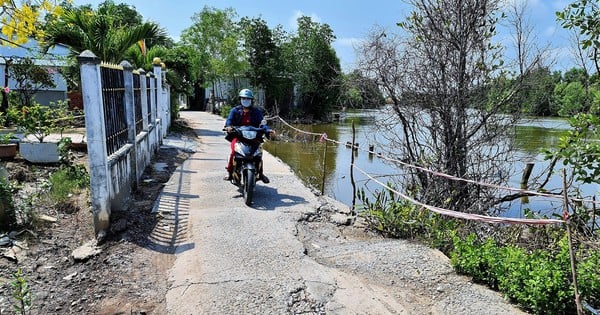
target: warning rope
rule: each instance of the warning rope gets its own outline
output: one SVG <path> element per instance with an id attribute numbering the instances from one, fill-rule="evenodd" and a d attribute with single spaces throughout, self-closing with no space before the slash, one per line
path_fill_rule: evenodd
<path id="1" fill-rule="evenodd" d="M 423 167 L 411 164 L 395 159 L 387 157 L 370 150 L 367 150 L 354 145 L 354 149 L 366 152 L 370 154 L 375 154 L 380 158 L 387 161 L 399 164 L 407 168 L 411 168 L 437 176 L 457 181 L 460 181 L 486 187 L 518 193 L 525 195 L 546 197 L 556 199 L 561 199 L 565 198 L 561 195 L 529 190 L 520 188 L 509 187 L 488 183 L 462 178 L 428 169 Z M 316 136 L 320 136 L 320 142 L 327 141 L 340 145 L 342 142 L 327 138 L 327 133 L 315 133 L 306 131 L 296 128 L 279 116 L 275 116 L 269 119 L 272 120 L 278 119 L 289 128 L 301 133 Z M 596 204 L 600 204 L 600 201 L 596 201 L 588 199 L 570 198 L 571 201 L 575 202 Z"/>

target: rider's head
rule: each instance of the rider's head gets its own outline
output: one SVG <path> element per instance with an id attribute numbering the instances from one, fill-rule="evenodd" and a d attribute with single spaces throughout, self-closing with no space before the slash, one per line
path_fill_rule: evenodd
<path id="1" fill-rule="evenodd" d="M 249 89 L 242 89 L 239 94 L 240 99 L 241 103 L 244 108 L 250 108 L 252 105 L 253 96 L 253 92 Z"/>

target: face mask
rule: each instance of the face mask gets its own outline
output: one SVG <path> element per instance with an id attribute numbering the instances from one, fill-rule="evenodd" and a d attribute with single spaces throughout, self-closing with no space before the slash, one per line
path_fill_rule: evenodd
<path id="1" fill-rule="evenodd" d="M 248 99 L 243 99 L 242 98 L 241 103 L 243 107 L 247 107 L 251 106 L 252 100 Z"/>

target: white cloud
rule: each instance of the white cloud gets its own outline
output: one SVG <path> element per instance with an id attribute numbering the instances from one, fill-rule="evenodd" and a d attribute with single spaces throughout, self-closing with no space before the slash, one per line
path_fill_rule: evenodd
<path id="1" fill-rule="evenodd" d="M 555 26 L 549 26 L 544 29 L 543 34 L 547 37 L 552 37 L 556 35 L 557 31 L 557 27 Z"/>
<path id="2" fill-rule="evenodd" d="M 296 31 L 298 27 L 297 24 L 297 19 L 303 16 L 307 16 L 310 17 L 313 22 L 321 23 L 321 20 L 319 16 L 315 13 L 307 14 L 299 10 L 296 10 L 290 18 L 288 22 L 288 26 L 291 30 Z"/>

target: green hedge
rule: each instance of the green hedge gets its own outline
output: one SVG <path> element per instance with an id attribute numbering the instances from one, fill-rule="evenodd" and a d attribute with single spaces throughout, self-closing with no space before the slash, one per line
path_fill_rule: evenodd
<path id="1" fill-rule="evenodd" d="M 460 273 L 472 276 L 474 281 L 486 284 L 504 294 L 523 308 L 535 314 L 576 314 L 576 309 L 572 279 L 568 243 L 565 235 L 558 243 L 558 248 L 553 250 L 535 250 L 528 253 L 526 249 L 513 245 L 500 246 L 491 239 L 483 241 L 477 241 L 475 235 L 471 234 L 464 240 L 454 236 L 454 249 L 451 253 L 451 261 L 454 268 Z M 577 266 L 578 284 L 581 300 L 596 308 L 600 305 L 600 273 L 597 268 L 600 264 L 600 253 L 596 250 L 578 250 L 577 255 Z"/>

